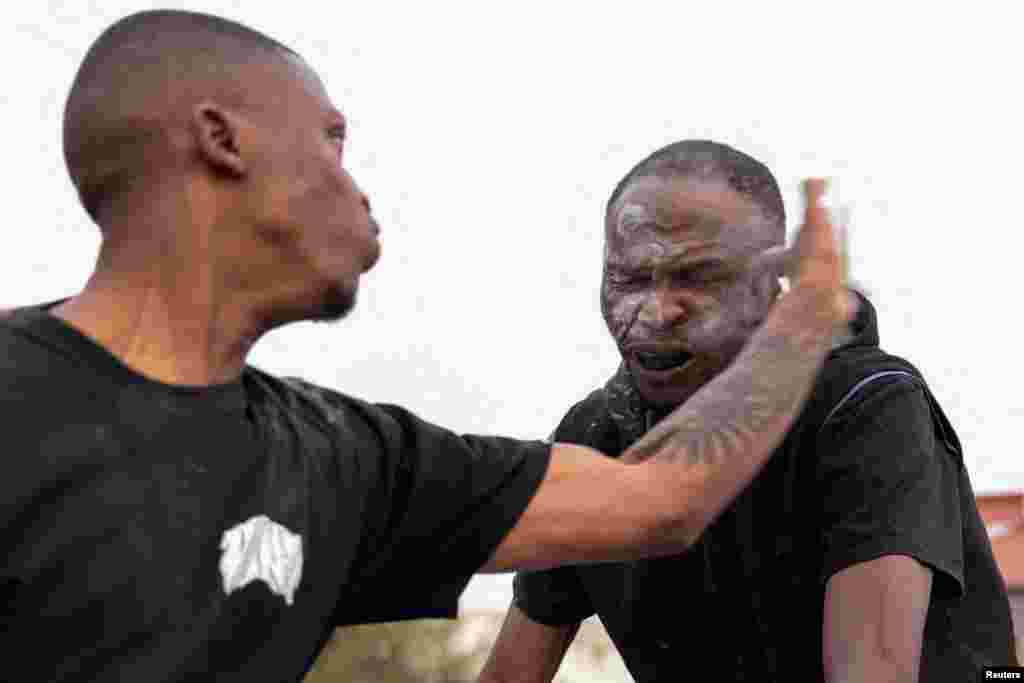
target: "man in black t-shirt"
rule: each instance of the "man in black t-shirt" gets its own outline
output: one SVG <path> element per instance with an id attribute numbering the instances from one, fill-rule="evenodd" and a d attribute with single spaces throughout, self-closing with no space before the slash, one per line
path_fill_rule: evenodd
<path id="1" fill-rule="evenodd" d="M 474 572 L 548 568 L 568 563 L 635 559 L 685 550 L 751 479 L 792 423 L 827 352 L 830 337 L 857 308 L 843 287 L 842 257 L 821 201 L 823 182 L 808 181 L 806 220 L 793 250 L 735 253 L 770 281 L 783 269 L 795 280 L 791 294 L 771 307 L 744 351 L 720 377 L 626 454 L 649 463 L 631 467 L 585 446 L 454 434 L 392 405 L 374 405 L 297 380 L 272 377 L 246 364 L 248 350 L 266 331 L 297 320 L 337 320 L 353 306 L 360 277 L 380 255 L 369 203 L 343 166 L 345 123 L 314 72 L 297 55 L 264 35 L 223 19 L 188 12 L 158 11 L 131 15 L 104 31 L 88 51 L 71 88 L 65 111 L 64 151 L 71 178 L 103 237 L 97 267 L 80 295 L 17 312 L 0 324 L 0 389 L 6 470 L 0 480 L 0 644 L 6 676 L 21 681 L 298 681 L 337 624 L 453 615 L 459 593 Z M 721 208 L 738 221 L 760 221 L 756 208 L 738 196 Z M 638 501 L 637 506 L 609 506 L 608 500 Z"/>
<path id="2" fill-rule="evenodd" d="M 984 666 L 1015 664 L 1008 599 L 980 519 L 956 435 L 915 367 L 880 350 L 874 311 L 865 298 L 850 331 L 837 342 L 802 413 L 764 470 L 690 550 L 665 558 L 524 572 L 516 575 L 514 602 L 480 682 L 550 682 L 582 619 L 598 614 L 638 683 L 683 680 L 700 663 L 712 668 L 708 679 L 738 681 L 973 681 Z M 554 440 L 584 444 L 610 454 L 623 453 L 667 412 L 684 403 L 724 367 L 752 329 L 745 319 L 755 307 L 749 273 L 725 267 L 721 257 L 741 244 L 782 241 L 785 223 L 782 199 L 772 174 L 763 164 L 725 145 L 707 141 L 685 141 L 660 149 L 635 167 L 617 187 L 608 204 L 602 309 L 623 354 L 623 364 L 607 384 L 570 409 L 554 433 Z M 772 220 L 758 225 L 737 225 L 717 209 L 736 193 L 752 197 Z M 687 193 L 694 185 L 714 188 L 718 200 L 687 201 Z M 646 307 L 635 318 L 619 313 L 634 298 Z"/>

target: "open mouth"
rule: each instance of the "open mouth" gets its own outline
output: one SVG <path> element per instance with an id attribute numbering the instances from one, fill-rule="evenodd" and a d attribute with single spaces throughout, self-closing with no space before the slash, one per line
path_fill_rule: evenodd
<path id="1" fill-rule="evenodd" d="M 644 370 L 653 371 L 666 371 L 675 369 L 681 367 L 686 364 L 692 359 L 693 355 L 684 351 L 671 353 L 649 352 L 636 352 L 635 357 L 638 363 Z"/>

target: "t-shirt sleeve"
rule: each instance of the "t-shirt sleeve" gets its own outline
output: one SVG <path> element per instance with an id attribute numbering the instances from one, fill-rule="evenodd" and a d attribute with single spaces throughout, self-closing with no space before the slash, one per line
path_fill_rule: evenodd
<path id="1" fill-rule="evenodd" d="M 522 571 L 517 574 L 513 582 L 514 592 L 513 604 L 527 615 L 531 620 L 550 626 L 558 626 L 574 624 L 593 615 L 595 611 L 574 567 L 569 566 L 539 571 Z"/>
<path id="2" fill-rule="evenodd" d="M 371 449 L 362 456 L 375 460 L 365 471 L 370 474 L 364 548 L 353 571 L 345 622 L 373 622 L 423 618 L 454 618 L 459 597 L 472 575 L 488 560 L 518 520 L 541 483 L 551 455 L 549 443 L 472 435 L 459 435 L 425 421 L 397 406 L 360 404 L 361 421 L 369 427 Z"/>
<path id="3" fill-rule="evenodd" d="M 821 575 L 823 582 L 842 569 L 886 555 L 909 555 L 934 570 L 933 591 L 939 594 L 962 595 L 964 586 L 959 481 L 961 462 L 936 435 L 929 402 L 923 387 L 906 377 L 876 382 L 847 405 L 824 427 L 817 448 L 817 483 L 822 498 L 823 560 Z"/>
<path id="4" fill-rule="evenodd" d="M 567 566 L 544 570 L 518 572 L 513 583 L 514 592 L 513 604 L 527 615 L 531 620 L 550 626 L 559 626 L 577 623 L 593 615 L 595 611 L 575 567 Z M 579 416 L 585 403 L 581 402 L 573 406 L 549 437 L 548 442 L 581 443 L 585 441 L 584 435 L 578 426 L 582 421 Z"/>

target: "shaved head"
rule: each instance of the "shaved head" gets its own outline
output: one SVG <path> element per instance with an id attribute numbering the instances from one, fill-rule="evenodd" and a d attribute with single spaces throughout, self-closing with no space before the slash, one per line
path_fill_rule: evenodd
<path id="1" fill-rule="evenodd" d="M 628 186 L 636 180 L 646 177 L 670 178 L 674 177 L 715 178 L 725 181 L 736 193 L 753 201 L 775 228 L 775 239 L 780 244 L 784 241 L 785 221 L 785 210 L 778 183 L 766 165 L 750 156 L 727 145 L 709 140 L 683 140 L 658 149 L 633 167 L 616 186 L 609 199 L 606 208 L 606 220 L 609 218 L 616 203 Z"/>
<path id="2" fill-rule="evenodd" d="M 64 152 L 68 170 L 84 207 L 101 230 L 101 240 L 95 268 L 82 292 L 54 310 L 56 315 L 92 336 L 128 365 L 162 382 L 195 385 L 229 381 L 241 375 L 249 349 L 264 332 L 298 320 L 337 320 L 355 305 L 360 278 L 380 257 L 379 228 L 370 215 L 370 203 L 346 167 L 347 122 L 316 71 L 296 53 L 270 37 L 228 19 L 187 11 L 146 11 L 127 16 L 107 28 L 89 47 L 69 91 L 64 118 Z"/>
<path id="3" fill-rule="evenodd" d="M 249 104 L 246 76 L 271 61 L 297 57 L 290 49 L 263 34 L 226 19 L 198 13 L 168 10 L 139 12 L 122 19 L 103 32 L 87 52 L 74 81 L 66 105 L 64 123 L 64 153 L 69 172 L 87 213 L 101 225 L 103 212 L 124 193 L 152 184 L 158 174 L 175 170 L 168 157 L 175 128 L 187 125 L 191 110 L 200 100 L 213 100 L 218 104 L 243 109 Z"/>
<path id="4" fill-rule="evenodd" d="M 264 330 L 297 319 L 335 319 L 352 308 L 360 276 L 373 265 L 379 253 L 376 224 L 369 218 L 369 202 L 344 166 L 346 120 L 329 96 L 319 75 L 295 52 L 266 35 L 221 17 L 182 11 L 148 11 L 130 15 L 109 27 L 92 43 L 73 82 L 65 110 L 64 150 L 67 166 L 82 203 L 103 234 L 97 270 L 109 287 L 122 288 L 129 279 L 146 289 L 156 277 L 177 296 L 190 297 L 201 283 L 212 296 L 234 300 L 241 291 L 260 307 L 258 326 Z"/>
<path id="5" fill-rule="evenodd" d="M 773 274 L 752 266 L 758 253 L 785 240 L 785 213 L 776 179 L 764 164 L 726 145 L 708 140 L 685 140 L 661 148 L 634 166 L 614 189 L 606 209 L 606 241 L 600 308 L 638 392 L 649 402 L 666 408 L 683 403 L 732 361 L 766 317 L 780 286 Z"/>

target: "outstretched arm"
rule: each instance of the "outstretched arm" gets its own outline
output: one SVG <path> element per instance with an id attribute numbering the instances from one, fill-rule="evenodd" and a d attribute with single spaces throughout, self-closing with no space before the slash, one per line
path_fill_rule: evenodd
<path id="1" fill-rule="evenodd" d="M 566 564 L 627 560 L 678 553 L 691 545 L 715 518 L 757 474 L 796 417 L 837 331 L 855 312 L 855 303 L 844 287 L 844 264 L 840 246 L 821 201 L 825 186 L 822 180 L 805 182 L 806 209 L 804 225 L 792 250 L 765 256 L 783 263 L 793 285 L 776 305 L 733 364 L 649 432 L 616 461 L 586 447 L 554 444 L 549 469 L 533 500 L 482 571 L 543 568 Z"/>

